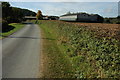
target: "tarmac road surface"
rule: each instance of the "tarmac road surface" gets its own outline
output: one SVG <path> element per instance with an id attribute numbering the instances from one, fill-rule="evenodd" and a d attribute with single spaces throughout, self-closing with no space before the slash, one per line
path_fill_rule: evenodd
<path id="1" fill-rule="evenodd" d="M 39 73 L 40 57 L 40 30 L 38 26 L 39 25 L 33 24 L 26 24 L 25 27 L 24 27 L 20 30 L 16 32 L 8 37 L 3 39 L 2 42 L 2 77 L 5 78 L 37 78 Z"/>

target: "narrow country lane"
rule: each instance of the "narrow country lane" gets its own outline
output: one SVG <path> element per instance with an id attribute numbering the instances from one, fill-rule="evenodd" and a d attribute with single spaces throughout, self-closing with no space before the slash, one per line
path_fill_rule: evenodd
<path id="1" fill-rule="evenodd" d="M 2 40 L 2 71 L 3 69 L 2 73 L 2 77 L 5 78 L 36 78 L 38 77 L 40 61 L 40 42 L 41 44 L 40 37 L 40 30 L 38 26 L 39 25 L 33 24 L 26 24 L 25 27 L 8 37 Z"/>

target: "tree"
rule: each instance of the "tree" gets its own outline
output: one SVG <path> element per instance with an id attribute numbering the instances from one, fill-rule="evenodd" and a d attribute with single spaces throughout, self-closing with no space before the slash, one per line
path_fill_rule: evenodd
<path id="1" fill-rule="evenodd" d="M 10 23 L 21 22 L 24 18 L 26 16 L 36 16 L 36 13 L 27 9 L 23 9 L 15 7 L 11 7 L 9 3 L 10 2 L 2 2 L 2 16 L 3 22 L 2 22 L 4 26 L 4 23 L 6 27 L 7 22 L 9 24 Z M 42 14 L 42 13 L 41 12 L 41 14 Z"/>
<path id="2" fill-rule="evenodd" d="M 11 23 L 14 22 L 21 22 L 22 21 L 24 16 L 22 10 L 20 8 L 12 7 L 11 22 Z"/>
<path id="3" fill-rule="evenodd" d="M 2 19 L 6 20 L 9 24 L 10 18 L 11 15 L 10 14 L 12 11 L 12 9 L 9 3 L 7 2 L 2 2 Z"/>
<path id="4" fill-rule="evenodd" d="M 118 18 L 116 19 L 120 19 L 120 15 L 116 17 Z"/>
<path id="5" fill-rule="evenodd" d="M 67 11 L 67 14 L 71 14 L 70 10 L 68 13 Z"/>
<path id="6" fill-rule="evenodd" d="M 12 11 L 10 4 L 7 2 L 2 2 L 2 31 L 4 31 L 8 29 L 9 28 L 8 25 L 10 22 L 10 14 Z"/>
<path id="7" fill-rule="evenodd" d="M 43 16 L 41 11 L 39 9 L 36 16 L 37 20 L 40 19 L 40 20 L 43 19 Z"/>

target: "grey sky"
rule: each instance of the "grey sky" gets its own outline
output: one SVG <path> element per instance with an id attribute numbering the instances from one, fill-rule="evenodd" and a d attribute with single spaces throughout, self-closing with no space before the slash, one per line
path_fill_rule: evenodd
<path id="1" fill-rule="evenodd" d="M 41 10 L 44 15 L 55 15 L 59 16 L 64 14 L 68 12 L 68 11 L 73 12 L 86 12 L 92 14 L 100 14 L 101 16 L 108 17 L 114 17 L 118 16 L 118 2 L 10 2 L 11 5 L 15 7 L 27 8 L 28 9 L 32 10 L 36 12 L 39 10 Z"/>

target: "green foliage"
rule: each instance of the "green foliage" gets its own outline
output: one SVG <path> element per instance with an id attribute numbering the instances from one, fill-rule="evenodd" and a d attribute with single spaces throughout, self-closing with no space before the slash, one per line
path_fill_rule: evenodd
<path id="1" fill-rule="evenodd" d="M 119 17 L 115 17 L 117 18 L 104 18 L 104 23 L 109 23 L 116 24 L 120 24 L 120 20 Z"/>
<path id="2" fill-rule="evenodd" d="M 22 16 L 36 16 L 36 13 L 32 11 L 31 10 L 18 8 L 19 9 L 20 9 L 22 14 L 24 15 Z M 15 8 L 17 7 L 12 7 Z"/>
<path id="3" fill-rule="evenodd" d="M 14 22 L 21 22 L 24 18 L 26 16 L 35 16 L 36 14 L 36 13 L 27 9 L 23 9 L 15 7 L 12 7 L 12 12 L 10 16 L 11 16 L 11 23 Z"/>
<path id="4" fill-rule="evenodd" d="M 36 18 L 40 20 L 43 19 L 43 16 L 41 11 L 39 9 L 36 16 Z"/>
<path id="5" fill-rule="evenodd" d="M 72 75 L 72 69 L 73 71 L 71 64 L 70 65 L 70 60 L 68 60 L 68 59 L 62 51 L 60 51 L 59 47 L 56 42 L 57 37 L 54 32 L 52 28 L 49 26 L 52 26 L 52 24 L 48 25 L 49 24 L 44 24 L 43 22 L 43 25 L 41 21 L 42 20 L 38 21 L 38 25 L 39 23 L 42 30 L 43 32 L 44 30 L 44 36 L 42 34 L 42 37 L 44 37 L 43 45 L 44 48 L 42 49 L 44 49 L 43 54 L 44 52 L 43 56 L 44 54 L 44 58 L 43 60 L 47 62 L 44 64 L 48 65 L 43 67 L 47 69 L 46 73 L 43 73 L 45 78 L 70 78 L 74 75 Z M 36 22 L 35 20 L 34 22 Z M 46 58 L 45 56 L 46 54 Z"/>
<path id="6" fill-rule="evenodd" d="M 12 8 L 12 12 L 10 16 L 11 16 L 11 20 L 10 23 L 15 22 L 21 22 L 23 18 L 23 12 L 22 14 L 21 9 L 13 7 Z"/>
<path id="7" fill-rule="evenodd" d="M 0 35 L 2 35 L 2 37 L 6 37 L 17 31 L 23 27 L 25 26 L 22 24 L 16 23 L 12 23 L 8 25 L 7 28 L 7 29 L 2 30 L 2 34 L 1 32 Z M 9 28 L 8 29 L 8 27 L 9 27 Z"/>
<path id="8" fill-rule="evenodd" d="M 23 9 L 15 7 L 11 7 L 9 3 L 7 2 L 2 2 L 2 18 L 8 22 L 9 23 L 11 23 L 15 22 L 13 23 L 17 22 L 21 22 L 22 21 L 24 16 L 35 16 L 36 14 L 36 13 L 27 9 Z"/>
<path id="9" fill-rule="evenodd" d="M 2 31 L 5 32 L 10 30 L 14 28 L 13 27 L 8 25 L 10 23 L 18 23 L 22 21 L 24 16 L 32 16 L 30 15 L 35 16 L 36 14 L 36 13 L 27 9 L 24 9 L 13 7 L 12 8 L 8 2 L 2 2 Z"/>
<path id="10" fill-rule="evenodd" d="M 75 78 L 119 78 L 120 73 L 119 69 L 120 69 L 120 44 L 119 40 L 116 39 L 112 37 L 100 37 L 95 35 L 99 34 L 96 29 L 96 32 L 91 31 L 91 30 L 84 26 L 81 26 L 74 24 L 64 22 L 54 21 L 40 21 L 41 27 L 44 23 L 46 26 L 44 27 L 48 28 L 48 32 L 50 28 L 51 29 L 53 30 L 48 33 L 52 33 L 57 36 L 56 39 L 60 50 L 69 57 L 72 63 L 75 70 L 74 74 L 73 74 Z"/>
<path id="11" fill-rule="evenodd" d="M 12 9 L 9 3 L 7 2 L 2 2 L 2 18 L 7 21 L 10 21 L 10 17 L 9 19 L 10 16 L 11 11 L 12 13 Z"/>
<path id="12" fill-rule="evenodd" d="M 7 27 L 8 26 L 8 22 L 6 20 L 2 20 L 2 26 Z"/>

